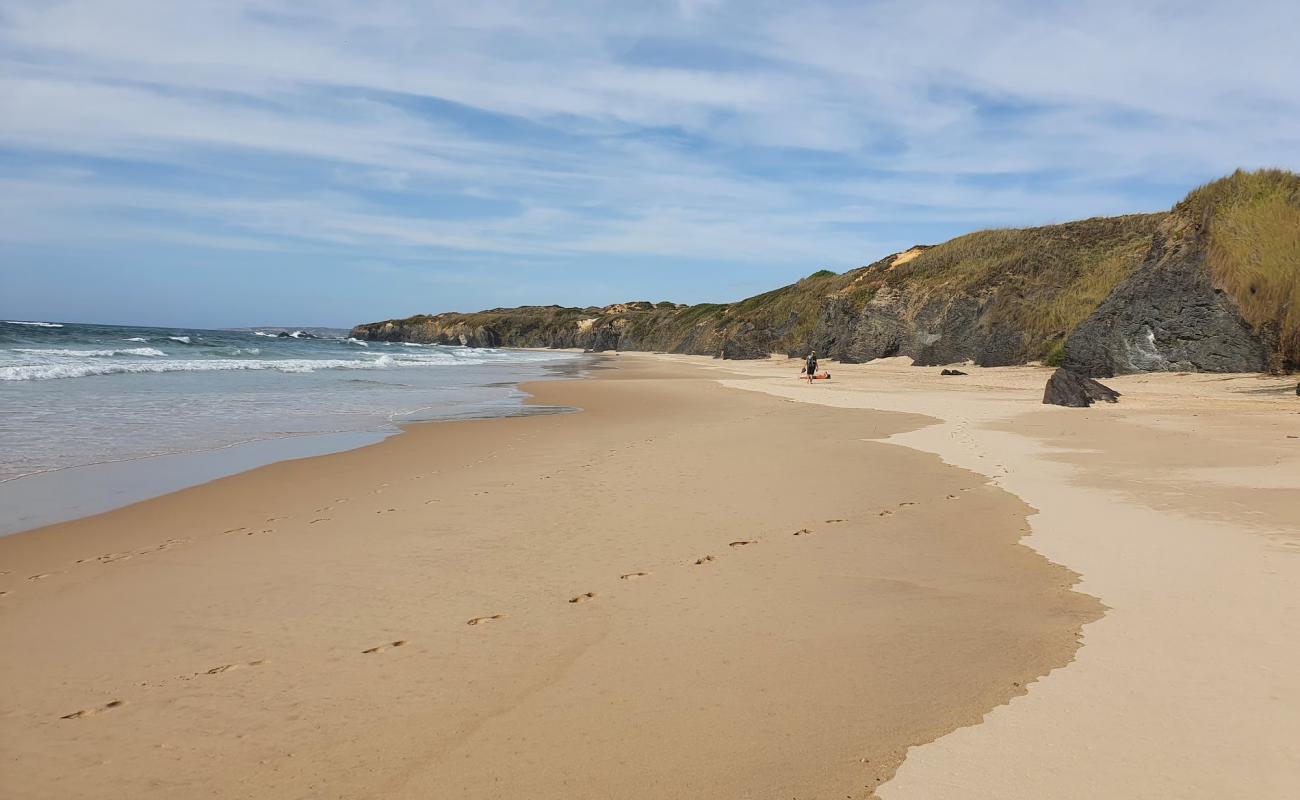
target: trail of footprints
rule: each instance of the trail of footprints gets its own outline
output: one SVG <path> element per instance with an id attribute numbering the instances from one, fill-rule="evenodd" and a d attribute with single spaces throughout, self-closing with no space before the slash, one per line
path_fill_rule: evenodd
<path id="1" fill-rule="evenodd" d="M 93 559 L 82 559 L 76 563 L 94 562 L 107 563 L 136 555 L 163 550 L 180 543 L 186 543 L 191 540 L 168 540 L 161 545 L 132 553 L 120 553 L 106 554 Z M 102 714 L 125 705 L 127 701 L 116 699 L 101 706 L 83 709 L 61 716 L 65 720 L 84 719 Z M 183 678 L 187 680 L 197 677 L 218 675 L 248 667 L 256 667 L 265 664 L 267 660 L 256 660 L 248 662 L 223 664 Z M 399 639 L 361 650 L 362 654 L 371 655 L 381 654 L 391 649 L 404 647 L 409 644 L 409 640 Z M 479 626 L 504 619 L 508 616 L 502 612 L 470 618 L 465 624 L 469 626 Z M 598 599 L 599 592 L 589 591 L 573 596 L 568 600 L 568 604 L 582 604 Z M 635 571 L 619 575 L 620 580 L 628 581 L 648 577 L 653 573 L 645 571 Z M 733 549 L 756 544 L 758 539 L 733 540 L 727 544 Z M 705 566 L 717 560 L 713 554 L 707 554 L 694 560 L 694 566 Z M 814 531 L 809 528 L 802 528 L 792 532 L 792 536 L 798 537 L 811 535 Z M 918 505 L 916 501 L 901 501 L 896 508 L 902 509 Z M 241 526 L 223 533 L 255 533 Z M 54 573 L 42 573 L 28 577 L 29 581 L 40 580 Z M 825 519 L 825 524 L 836 524 L 848 522 L 843 518 Z M 883 509 L 877 513 L 881 516 L 893 516 L 896 512 L 892 509 Z M 958 494 L 947 494 L 946 499 L 950 500 L 961 499 Z M 312 520 L 309 524 L 327 521 L 327 517 Z M 333 505 L 317 509 L 317 513 L 331 509 Z M 347 498 L 339 498 L 334 503 L 345 503 Z M 375 512 L 384 513 L 394 511 L 392 508 Z M 273 522 L 284 518 L 278 517 L 266 520 Z M 970 488 L 961 488 L 962 492 L 972 491 Z"/>

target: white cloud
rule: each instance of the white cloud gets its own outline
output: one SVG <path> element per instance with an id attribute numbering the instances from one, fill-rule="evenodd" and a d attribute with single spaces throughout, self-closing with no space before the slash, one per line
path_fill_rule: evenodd
<path id="1" fill-rule="evenodd" d="M 1020 0 L 966 4 L 925 0 L 816 4 L 692 2 L 624 4 L 334 2 L 309 7 L 289 0 L 177 2 L 158 0 L 11 0 L 0 24 L 0 146 L 39 161 L 85 171 L 84 158 L 120 163 L 79 177 L 7 173 L 41 198 L 48 223 L 27 230 L 55 230 L 61 215 L 88 223 L 145 209 L 176 221 L 176 237 L 239 244 L 435 249 L 545 257 L 590 254 L 774 262 L 861 263 L 902 242 L 851 231 L 853 223 L 1025 224 L 1143 208 L 1146 186 L 1193 183 L 1242 165 L 1297 166 L 1300 158 L 1299 5 L 1280 2 L 1142 4 L 1105 0 L 1056 5 Z M 141 164 L 222 182 L 220 196 L 159 183 Z M 373 191 L 401 194 L 406 206 L 372 203 Z M 482 205 L 473 214 L 449 204 L 451 196 Z M 161 223 L 115 219 L 153 234 Z M 0 233 L 13 240 L 19 222 L 0 221 Z"/>

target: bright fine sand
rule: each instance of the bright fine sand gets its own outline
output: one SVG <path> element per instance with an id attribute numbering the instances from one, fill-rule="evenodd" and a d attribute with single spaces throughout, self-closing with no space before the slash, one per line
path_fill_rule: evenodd
<path id="1" fill-rule="evenodd" d="M 1132 375 L 1103 381 L 1124 394 L 1120 404 L 1073 410 L 1039 405 L 1049 369 L 1027 367 L 986 369 L 962 367 L 970 376 L 946 377 L 895 358 L 866 365 L 834 365 L 829 385 L 791 384 L 798 362 L 727 364 L 748 379 L 724 384 L 836 407 L 911 411 L 931 416 L 935 424 L 887 440 L 981 474 L 1038 509 L 1024 543 L 1083 576 L 1076 590 L 1096 596 L 1109 608 L 1102 619 L 1087 625 L 1073 664 L 1048 676 L 978 724 L 912 750 L 894 779 L 877 792 L 885 800 L 1035 798 L 1295 798 L 1300 784 L 1300 403 L 1294 379 L 1249 375 Z"/>
<path id="2" fill-rule="evenodd" d="M 270 466 L 97 516 L 0 539 L 0 796 L 22 798 L 947 798 L 1290 797 L 1300 777 L 1300 615 L 1300 439 L 1300 402 L 1276 378 L 1142 375 L 1110 382 L 1126 395 L 1118 406 L 1076 411 L 1039 406 L 1044 369 L 977 370 L 956 379 L 893 362 L 832 367 L 833 382 L 811 386 L 795 381 L 796 364 L 624 355 L 605 357 L 591 379 L 531 384 L 536 403 L 583 409 L 580 413 L 417 425 L 377 446 Z"/>

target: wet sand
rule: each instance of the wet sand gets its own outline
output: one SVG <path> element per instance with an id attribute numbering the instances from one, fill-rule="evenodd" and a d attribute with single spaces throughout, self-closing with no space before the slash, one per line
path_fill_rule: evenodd
<path id="1" fill-rule="evenodd" d="M 1300 405 L 1293 376 L 1156 374 L 1126 376 L 1104 381 L 1124 394 L 1119 404 L 1069 410 L 1040 405 L 1048 368 L 964 368 L 966 377 L 942 377 L 938 368 L 915 368 L 902 359 L 832 367 L 833 381 L 812 387 L 794 380 L 798 362 L 775 361 L 727 365 L 728 385 L 827 406 L 868 410 L 906 410 L 927 415 L 932 424 L 887 439 L 911 451 L 933 453 L 1016 494 L 1036 508 L 1025 544 L 1083 575 L 1078 590 L 1097 596 L 1108 608 L 1104 617 L 1086 626 L 1076 659 L 974 725 L 912 750 L 894 779 L 879 791 L 886 800 L 1091 798 L 1247 797 L 1258 800 L 1292 798 L 1300 778 L 1300 473 Z"/>
<path id="2" fill-rule="evenodd" d="M 1102 615 L 1097 600 L 1070 589 L 1077 576 L 1021 543 L 1030 507 L 985 476 L 879 440 L 924 428 L 931 420 L 914 414 L 822 407 L 718 385 L 716 369 L 623 355 L 589 380 L 534 384 L 536 402 L 584 409 L 576 414 L 416 425 L 382 443 L 349 452 L 276 464 L 101 515 L 0 539 L 0 683 L 0 781 L 7 796 L 76 798 L 285 797 L 468 798 L 866 797 L 894 774 L 906 749 L 974 723 L 1074 657 L 1081 625 Z"/>

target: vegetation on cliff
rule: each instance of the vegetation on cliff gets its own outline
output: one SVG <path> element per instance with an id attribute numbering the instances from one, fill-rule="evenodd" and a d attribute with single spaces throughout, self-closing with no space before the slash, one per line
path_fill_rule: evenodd
<path id="1" fill-rule="evenodd" d="M 1252 369 L 1261 358 L 1275 369 L 1300 365 L 1300 176 L 1276 170 L 1235 174 L 1194 191 L 1170 212 L 1091 219 L 1044 227 L 979 231 L 933 247 L 919 246 L 842 274 L 823 269 L 793 284 L 733 303 L 686 306 L 635 301 L 598 308 L 531 307 L 421 316 L 357 326 L 354 337 L 470 345 L 666 351 L 736 358 L 760 358 L 772 353 L 802 354 L 811 348 L 844 362 L 907 354 L 923 365 L 972 360 L 982 365 L 1074 361 L 1076 369 L 1100 375 L 1135 369 Z M 1225 358 L 1200 358 L 1196 346 L 1212 350 L 1217 336 L 1236 337 Z M 1178 349 L 1189 340 L 1200 340 L 1187 354 Z M 1233 325 L 1242 327 L 1250 341 L 1243 341 Z"/>
<path id="2" fill-rule="evenodd" d="M 1300 368 L 1300 175 L 1278 170 L 1264 170 L 1250 173 L 1240 172 L 1195 190 L 1174 211 L 1203 224 L 1208 241 L 1208 263 L 1215 281 L 1233 297 L 1247 323 L 1273 347 L 1274 370 Z"/>

